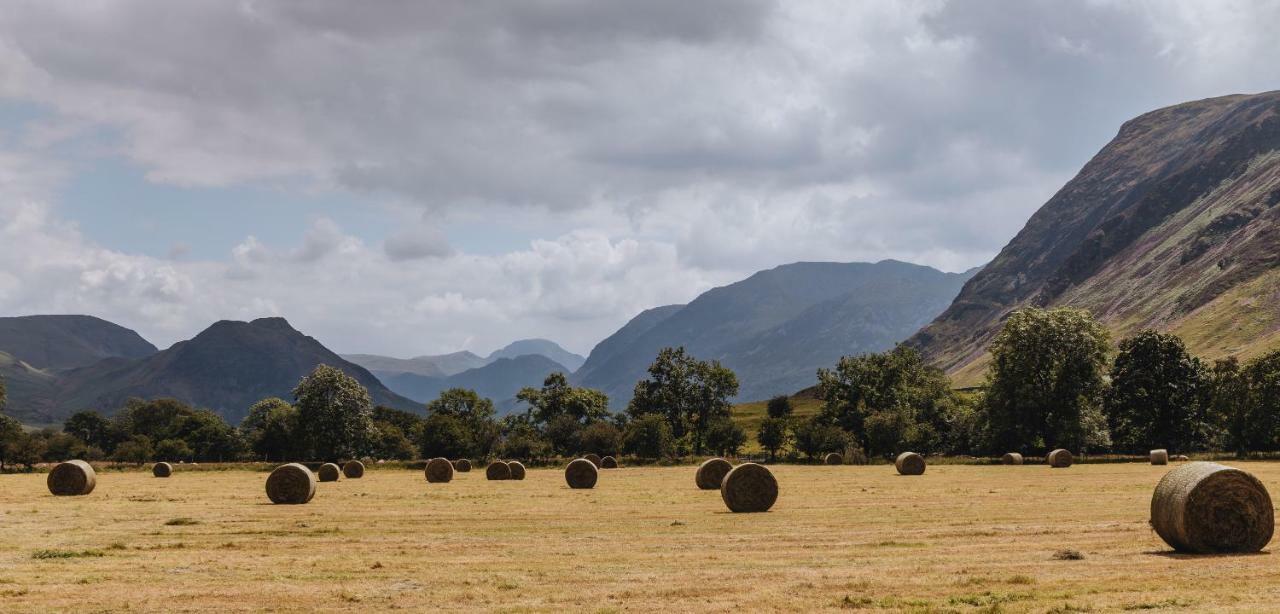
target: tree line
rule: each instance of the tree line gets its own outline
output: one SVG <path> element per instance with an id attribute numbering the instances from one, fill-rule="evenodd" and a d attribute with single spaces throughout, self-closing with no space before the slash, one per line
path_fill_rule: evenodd
<path id="1" fill-rule="evenodd" d="M 887 457 L 904 450 L 958 455 L 1039 454 L 1057 446 L 1083 452 L 1143 453 L 1156 447 L 1176 452 L 1222 450 L 1242 454 L 1280 450 L 1280 349 L 1243 363 L 1233 357 L 1209 363 L 1190 354 L 1178 336 L 1146 329 L 1112 347 L 1110 336 L 1085 310 L 1028 308 L 1011 313 L 989 348 L 989 362 L 982 386 L 957 391 L 948 377 L 910 347 L 841 358 L 834 367 L 817 371 L 820 412 L 805 418 L 795 416 L 789 397 L 771 398 L 755 440 L 773 458 L 783 456 L 815 458 L 832 450 L 863 457 Z M 94 410 L 76 413 L 59 429 L 26 432 L 17 421 L 0 413 L 0 468 L 73 458 L 139 463 L 154 461 L 313 460 L 447 458 L 514 458 L 537 461 L 592 452 L 655 459 L 711 454 L 738 455 L 749 437 L 730 415 L 739 384 L 735 373 L 718 362 L 698 360 L 681 348 L 665 348 L 656 356 L 624 412 L 611 413 L 604 392 L 570 385 L 564 373 L 551 373 L 539 388 L 523 388 L 516 397 L 525 409 L 499 419 L 493 402 L 468 389 L 448 389 L 426 405 L 424 415 L 372 404 L 367 390 L 340 370 L 323 364 L 299 382 L 290 401 L 274 397 L 255 402 L 240 425 L 232 427 L 216 413 L 171 399 L 131 399 L 110 418 Z M 0 379 L 0 410 L 6 396 Z"/>

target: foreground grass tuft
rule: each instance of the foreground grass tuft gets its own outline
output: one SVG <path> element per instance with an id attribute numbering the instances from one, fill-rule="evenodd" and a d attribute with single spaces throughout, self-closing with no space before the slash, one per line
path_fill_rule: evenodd
<path id="1" fill-rule="evenodd" d="M 32 553 L 31 558 L 40 560 L 51 559 L 90 558 L 102 557 L 106 554 L 99 550 L 83 550 L 79 551 L 47 549 L 42 549 Z"/>

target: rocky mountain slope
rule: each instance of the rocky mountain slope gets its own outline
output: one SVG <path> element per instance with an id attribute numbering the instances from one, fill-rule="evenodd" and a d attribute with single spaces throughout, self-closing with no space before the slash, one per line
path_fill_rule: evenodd
<path id="1" fill-rule="evenodd" d="M 1149 326 L 1182 334 L 1194 352 L 1210 358 L 1232 355 L 1249 357 L 1280 345 L 1280 176 L 1280 91 L 1200 100 L 1153 111 L 1124 123 L 1117 136 L 1027 222 L 995 259 L 966 284 L 949 308 L 910 340 L 963 384 L 978 382 L 985 364 L 985 349 L 1008 312 L 1026 305 L 1087 307 L 1120 337 Z"/>
<path id="2" fill-rule="evenodd" d="M 392 391 L 424 404 L 438 397 L 442 391 L 452 388 L 465 388 L 475 390 L 479 395 L 491 399 L 501 411 L 511 410 L 516 404 L 514 397 L 523 387 L 540 387 L 547 376 L 555 371 L 569 373 L 566 367 L 544 356 L 535 354 L 525 354 L 512 358 L 500 358 L 484 366 L 447 377 L 428 377 L 404 372 L 382 380 Z"/>
<path id="3" fill-rule="evenodd" d="M 33 368 L 59 370 L 87 366 L 106 358 L 118 357 L 141 358 L 157 353 L 157 348 L 134 331 L 96 317 L 81 315 L 33 315 L 16 317 L 0 317 L 0 351 L 18 358 Z"/>
<path id="4" fill-rule="evenodd" d="M 817 368 L 833 366 L 841 356 L 888 349 L 931 320 L 949 304 L 971 273 L 946 273 L 927 267 L 889 260 L 876 263 L 795 263 L 756 273 L 746 280 L 708 291 L 685 306 L 668 306 L 644 312 L 597 346 L 573 378 L 578 384 L 606 391 L 615 409 L 626 406 L 634 386 L 662 347 L 683 346 L 698 359 L 717 359 L 737 373 L 741 384 L 739 400 L 758 400 L 777 394 L 792 393 L 815 383 Z"/>

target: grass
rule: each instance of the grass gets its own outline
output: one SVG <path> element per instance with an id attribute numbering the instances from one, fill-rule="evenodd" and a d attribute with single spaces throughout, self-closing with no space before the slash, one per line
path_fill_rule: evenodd
<path id="1" fill-rule="evenodd" d="M 264 474 L 245 470 L 186 473 L 161 481 L 142 471 L 100 473 L 97 490 L 87 497 L 52 497 L 39 474 L 0 475 L 0 611 L 173 611 L 246 611 L 421 610 L 533 612 L 663 611 L 896 611 L 947 612 L 1267 611 L 1272 608 L 1280 575 L 1274 556 L 1174 557 L 1146 524 L 1152 488 L 1168 467 L 1132 464 L 1084 464 L 1069 468 L 933 465 L 923 477 L 901 478 L 888 466 L 775 466 L 782 493 L 771 513 L 728 514 L 716 493 L 695 489 L 692 466 L 628 468 L 603 472 L 595 490 L 570 491 L 558 469 L 531 469 L 523 482 L 490 482 L 480 473 L 458 474 L 452 483 L 428 485 L 417 471 L 374 469 L 362 479 L 322 484 L 312 504 L 273 507 L 263 493 Z M 1279 493 L 1280 462 L 1240 463 Z M 187 517 L 201 520 L 177 539 L 166 523 Z M 1078 551 L 1084 560 L 1055 561 L 1055 552 Z"/>
<path id="2" fill-rule="evenodd" d="M 732 409 L 732 418 L 746 433 L 749 441 L 742 451 L 746 454 L 758 454 L 763 452 L 756 440 L 756 436 L 762 422 L 767 415 L 767 401 L 759 401 L 735 405 Z M 823 402 L 817 399 L 800 397 L 792 397 L 793 417 L 800 418 L 806 418 L 816 415 L 821 411 Z"/>

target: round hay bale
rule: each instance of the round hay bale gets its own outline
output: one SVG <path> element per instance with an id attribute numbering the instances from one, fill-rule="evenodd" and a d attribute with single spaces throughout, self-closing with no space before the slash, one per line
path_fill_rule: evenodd
<path id="1" fill-rule="evenodd" d="M 704 461 L 698 468 L 695 477 L 696 484 L 699 489 L 708 490 L 716 490 L 720 489 L 724 478 L 733 468 L 732 464 L 722 458 L 716 457 Z"/>
<path id="2" fill-rule="evenodd" d="M 834 452 L 825 455 L 824 460 L 824 464 L 829 465 L 839 465 L 843 464 L 843 458 L 841 454 Z"/>
<path id="3" fill-rule="evenodd" d="M 449 482 L 453 479 L 455 471 L 455 465 L 446 459 L 438 457 L 428 461 L 425 467 L 425 472 L 426 480 L 430 483 L 445 483 Z"/>
<path id="4" fill-rule="evenodd" d="M 598 479 L 598 472 L 597 465 L 585 458 L 579 458 L 569 463 L 565 471 L 565 478 L 569 487 L 573 489 L 589 489 L 594 487 Z"/>
<path id="5" fill-rule="evenodd" d="M 54 496 L 77 496 L 90 494 L 96 486 L 96 473 L 90 464 L 82 460 L 73 460 L 60 463 L 51 470 L 47 477 L 47 487 Z"/>
<path id="6" fill-rule="evenodd" d="M 517 461 L 510 461 L 507 464 L 509 468 L 510 476 L 510 480 L 522 480 L 525 478 L 526 470 L 523 464 Z"/>
<path id="7" fill-rule="evenodd" d="M 1174 457 L 1175 462 L 1176 461 L 1188 461 L 1190 460 L 1188 456 L 1184 455 L 1178 455 Z"/>
<path id="8" fill-rule="evenodd" d="M 751 463 L 744 463 L 735 467 L 724 476 L 721 487 L 722 498 L 727 507 L 734 513 L 764 512 L 769 510 L 778 498 L 778 483 L 769 469 L 762 465 Z"/>
<path id="9" fill-rule="evenodd" d="M 598 455 L 594 453 L 589 453 L 581 457 L 589 461 L 598 468 L 601 466 L 602 458 Z"/>
<path id="10" fill-rule="evenodd" d="M 171 476 L 173 472 L 173 468 L 171 464 L 167 462 L 156 462 L 153 466 L 152 472 L 154 477 L 161 478 L 167 478 Z"/>
<path id="11" fill-rule="evenodd" d="M 356 460 L 350 460 L 342 465 L 342 473 L 344 477 L 351 479 L 358 479 L 363 477 L 365 470 L 365 465 L 362 461 Z"/>
<path id="12" fill-rule="evenodd" d="M 1150 450 L 1150 463 L 1153 465 L 1167 465 L 1169 461 L 1169 453 L 1164 449 Z"/>
<path id="13" fill-rule="evenodd" d="M 1001 463 L 1005 465 L 1022 465 L 1024 462 L 1023 454 L 1015 452 L 1007 452 L 1001 458 Z"/>
<path id="14" fill-rule="evenodd" d="M 1251 474 L 1242 470 L 1210 462 L 1194 462 L 1169 471 L 1159 482 L 1152 497 L 1150 523 L 1162 539 L 1177 551 L 1195 553 L 1235 553 L 1258 552 L 1270 542 L 1274 528 L 1274 511 L 1272 501 L 1263 484 Z"/>
<path id="15" fill-rule="evenodd" d="M 508 464 L 500 460 L 495 460 L 486 467 L 486 478 L 489 480 L 508 480 L 512 478 L 511 469 Z"/>
<path id="16" fill-rule="evenodd" d="M 266 491 L 269 498 L 274 504 L 306 504 L 315 496 L 317 482 L 315 474 L 301 464 L 295 463 L 289 463 L 278 467 L 270 474 L 266 482 Z"/>
<path id="17" fill-rule="evenodd" d="M 1055 449 L 1047 456 L 1046 460 L 1051 468 L 1067 468 L 1071 466 L 1073 462 L 1073 455 L 1068 450 L 1062 449 Z"/>
<path id="18" fill-rule="evenodd" d="M 601 463 L 600 467 L 604 469 L 615 469 L 619 467 L 616 459 L 612 456 L 605 456 L 601 458 Z"/>
<path id="19" fill-rule="evenodd" d="M 909 476 L 922 475 L 926 469 L 926 462 L 923 456 L 917 453 L 911 452 L 904 452 L 899 454 L 895 461 L 895 466 L 899 474 Z"/>
<path id="20" fill-rule="evenodd" d="M 341 472 L 340 468 L 334 463 L 324 463 L 316 472 L 320 482 L 329 482 L 336 481 L 339 479 Z"/>
<path id="21" fill-rule="evenodd" d="M 452 462 L 453 467 L 455 471 L 460 472 L 470 472 L 472 468 L 472 462 L 468 459 L 459 459 Z"/>

